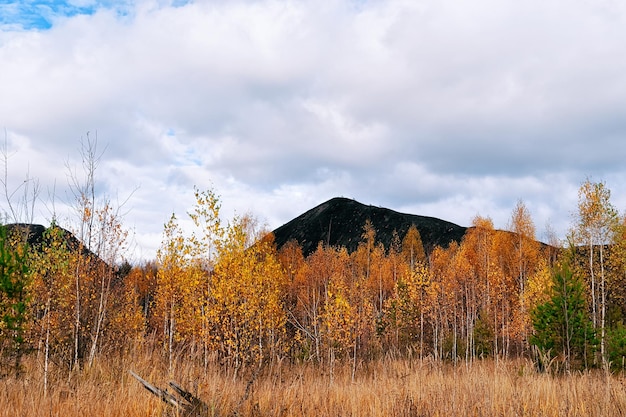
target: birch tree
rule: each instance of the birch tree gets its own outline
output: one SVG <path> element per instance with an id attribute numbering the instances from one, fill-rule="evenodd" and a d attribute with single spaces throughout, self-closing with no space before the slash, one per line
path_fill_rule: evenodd
<path id="1" fill-rule="evenodd" d="M 185 341 L 189 342 L 199 341 L 201 333 L 201 321 L 200 314 L 202 301 L 207 297 L 203 294 L 204 287 L 201 273 L 195 266 L 190 255 L 191 250 L 178 223 L 176 216 L 172 215 L 165 226 L 162 243 L 157 252 L 157 265 L 158 263 L 155 320 L 162 329 L 162 339 L 165 345 L 169 366 L 171 372 L 176 345 Z"/>
<path id="2" fill-rule="evenodd" d="M 414 269 L 418 263 L 426 264 L 427 261 L 420 233 L 416 226 L 412 224 L 407 231 L 402 241 L 402 251 L 401 253 L 403 258 L 409 265 L 411 269 Z"/>
<path id="3" fill-rule="evenodd" d="M 218 246 L 218 257 L 212 282 L 209 318 L 213 330 L 211 336 L 213 344 L 222 358 L 233 366 L 236 372 L 247 365 L 277 358 L 283 354 L 285 346 L 285 331 L 286 315 L 283 302 L 286 289 L 286 276 L 279 262 L 272 236 L 257 230 L 257 221 L 249 215 L 235 218 L 226 228 L 224 240 Z"/>
<path id="4" fill-rule="evenodd" d="M 592 322 L 595 328 L 600 330 L 600 350 L 603 366 L 606 366 L 606 351 L 605 347 L 607 302 L 607 281 L 604 252 L 605 245 L 613 242 L 613 236 L 618 220 L 617 212 L 610 201 L 611 193 L 604 182 L 593 182 L 588 179 L 580 187 L 578 195 L 577 232 L 581 239 L 588 246 L 588 267 L 591 295 Z M 597 256 L 599 272 L 594 264 L 597 246 Z"/>

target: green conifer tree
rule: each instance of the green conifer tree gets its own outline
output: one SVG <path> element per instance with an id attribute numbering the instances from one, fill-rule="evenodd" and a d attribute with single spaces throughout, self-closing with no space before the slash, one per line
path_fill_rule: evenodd
<path id="1" fill-rule="evenodd" d="M 537 347 L 541 356 L 546 357 L 551 360 L 557 358 L 564 365 L 566 370 L 574 368 L 586 368 L 591 364 L 589 360 L 595 352 L 597 343 L 587 304 L 583 280 L 572 272 L 566 262 L 553 272 L 550 300 L 537 306 L 531 314 L 534 332 L 530 339 L 531 343 Z"/>
<path id="2" fill-rule="evenodd" d="M 0 226 L 0 348 L 7 357 L 11 359 L 16 373 L 19 373 L 21 360 L 25 346 L 25 340 L 24 336 L 27 310 L 28 294 L 27 290 L 29 274 L 28 265 L 26 259 L 26 244 L 22 242 L 17 235 L 9 234 L 5 226 Z"/>

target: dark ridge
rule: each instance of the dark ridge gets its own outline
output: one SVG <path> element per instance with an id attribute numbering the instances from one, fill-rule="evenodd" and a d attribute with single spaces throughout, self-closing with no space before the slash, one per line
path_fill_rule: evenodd
<path id="1" fill-rule="evenodd" d="M 19 236 L 20 240 L 21 241 L 28 244 L 30 246 L 35 246 L 40 244 L 43 240 L 46 229 L 44 226 L 37 224 L 17 223 L 13 223 L 4 225 L 8 235 L 13 236 Z"/>
<path id="2" fill-rule="evenodd" d="M 399 238 L 402 239 L 411 225 L 415 225 L 420 233 L 425 250 L 428 254 L 436 246 L 447 247 L 452 241 L 460 243 L 467 229 L 450 222 L 431 217 L 400 213 L 389 209 L 365 205 L 354 200 L 343 198 L 334 198 L 308 211 L 273 231 L 278 249 L 291 240 L 296 240 L 301 247 L 305 256 L 313 252 L 321 241 L 325 245 L 344 247 L 350 252 L 355 251 L 362 240 L 365 222 L 369 219 L 376 231 L 376 241 L 381 243 L 388 249 L 392 241 L 394 230 L 398 233 Z"/>
<path id="3" fill-rule="evenodd" d="M 104 262 L 98 256 L 82 245 L 80 241 L 76 238 L 74 234 L 67 230 L 56 225 L 47 228 L 39 224 L 17 223 L 3 225 L 6 229 L 8 235 L 19 236 L 20 240 L 26 243 L 31 247 L 37 249 L 49 242 L 49 238 L 45 231 L 52 229 L 58 232 L 71 252 L 81 250 L 84 255 L 92 259 L 96 259 L 100 262 Z"/>

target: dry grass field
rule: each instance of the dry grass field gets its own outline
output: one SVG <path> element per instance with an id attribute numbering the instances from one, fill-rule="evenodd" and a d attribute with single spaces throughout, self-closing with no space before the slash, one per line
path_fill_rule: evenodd
<path id="1" fill-rule="evenodd" d="M 556 376 L 536 373 L 528 361 L 483 361 L 455 366 L 428 360 L 415 361 L 392 359 L 361 365 L 353 380 L 350 366 L 337 366 L 332 372 L 310 365 L 273 364 L 265 367 L 255 375 L 251 373 L 237 376 L 212 364 L 206 367 L 182 359 L 169 376 L 164 362 L 149 355 L 135 354 L 131 357 L 99 363 L 88 369 L 62 376 L 51 373 L 45 393 L 41 366 L 34 357 L 26 363 L 25 375 L 18 379 L 7 377 L 0 380 L 0 417 L 52 417 L 122 417 L 175 415 L 157 398 L 149 393 L 128 371 L 133 370 L 159 387 L 165 387 L 172 379 L 207 402 L 210 416 L 370 416 L 374 417 L 393 416 L 616 416 L 626 415 L 626 379 L 621 376 L 608 376 L 597 371 Z"/>

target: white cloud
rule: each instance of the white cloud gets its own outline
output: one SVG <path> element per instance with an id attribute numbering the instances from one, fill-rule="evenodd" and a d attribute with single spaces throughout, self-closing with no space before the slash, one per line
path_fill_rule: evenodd
<path id="1" fill-rule="evenodd" d="M 135 229 L 142 256 L 153 254 L 161 239 L 154 239 L 173 210 L 182 218 L 193 202 L 193 186 L 212 187 L 222 196 L 225 215 L 254 210 L 274 228 L 324 200 L 338 195 L 417 214 L 433 215 L 467 226 L 475 214 L 491 216 L 498 227 L 504 227 L 517 200 L 522 198 L 533 212 L 538 230 L 549 220 L 561 235 L 567 230 L 576 201 L 576 188 L 587 175 L 607 181 L 619 210 L 626 208 L 622 157 L 626 151 L 626 60 L 621 39 L 626 35 L 626 7 L 619 2 L 482 0 L 466 4 L 450 1 L 300 1 L 95 2 L 79 0 L 50 12 L 51 29 L 31 30 L 20 28 L 20 11 L 0 23 L 0 125 L 6 128 L 16 182 L 27 171 L 67 200 L 65 161 L 76 164 L 80 138 L 97 133 L 101 148 L 107 146 L 101 171 L 103 188 L 113 198 L 131 195 L 126 222 Z"/>

